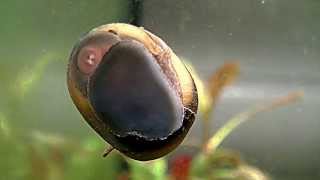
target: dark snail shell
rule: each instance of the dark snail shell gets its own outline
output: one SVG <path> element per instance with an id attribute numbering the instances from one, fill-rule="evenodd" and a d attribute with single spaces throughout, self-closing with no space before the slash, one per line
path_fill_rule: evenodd
<path id="1" fill-rule="evenodd" d="M 193 79 L 185 66 L 173 52 L 160 38 L 141 28 L 126 24 L 117 23 L 104 25 L 90 31 L 75 45 L 71 54 L 67 75 L 69 92 L 77 108 L 92 128 L 104 139 L 116 149 L 135 160 L 150 160 L 158 158 L 167 154 L 180 144 L 186 135 L 194 121 L 198 105 L 197 92 Z"/>

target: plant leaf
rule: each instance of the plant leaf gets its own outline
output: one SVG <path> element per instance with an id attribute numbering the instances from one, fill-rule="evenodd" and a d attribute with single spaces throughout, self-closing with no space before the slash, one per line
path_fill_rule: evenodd
<path id="1" fill-rule="evenodd" d="M 303 92 L 301 91 L 296 91 L 298 92 L 293 92 L 283 97 L 277 98 L 270 102 L 270 103 L 258 105 L 246 111 L 240 113 L 236 115 L 232 118 L 212 136 L 207 143 L 205 149 L 204 149 L 206 153 L 208 153 L 213 152 L 230 133 L 235 130 L 238 126 L 244 122 L 245 122 L 259 113 L 271 110 L 275 108 L 291 104 L 291 103 L 295 102 L 303 97 Z"/>

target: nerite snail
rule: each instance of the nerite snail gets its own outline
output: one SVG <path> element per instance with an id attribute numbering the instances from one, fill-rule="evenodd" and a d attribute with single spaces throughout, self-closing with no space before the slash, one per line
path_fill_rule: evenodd
<path id="1" fill-rule="evenodd" d="M 177 147 L 183 140 L 194 121 L 198 104 L 197 91 L 192 77 L 185 66 L 167 45 L 161 39 L 144 29 L 126 24 L 117 23 L 104 25 L 94 29 L 85 35 L 74 47 L 71 54 L 68 69 L 67 78 L 69 91 L 73 101 L 84 118 L 99 135 L 117 150 L 130 157 L 137 160 L 152 160 L 165 155 Z"/>

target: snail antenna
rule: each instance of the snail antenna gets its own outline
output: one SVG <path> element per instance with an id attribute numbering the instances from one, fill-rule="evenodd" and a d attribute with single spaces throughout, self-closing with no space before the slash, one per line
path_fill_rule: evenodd
<path id="1" fill-rule="evenodd" d="M 111 146 L 112 147 L 107 147 L 104 152 L 103 155 L 103 157 L 107 157 L 115 148 Z"/>

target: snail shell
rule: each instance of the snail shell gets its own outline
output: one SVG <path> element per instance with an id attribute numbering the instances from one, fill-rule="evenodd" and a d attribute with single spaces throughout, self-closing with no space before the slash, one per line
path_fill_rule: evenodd
<path id="1" fill-rule="evenodd" d="M 101 137 L 119 151 L 135 160 L 152 160 L 165 155 L 177 147 L 182 141 L 193 124 L 198 104 L 197 91 L 192 77 L 185 66 L 169 47 L 158 37 L 142 28 L 120 23 L 103 25 L 88 32 L 73 48 L 68 67 L 67 80 L 69 92 L 74 103 L 86 121 Z"/>

